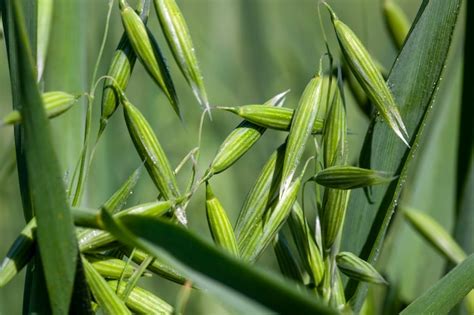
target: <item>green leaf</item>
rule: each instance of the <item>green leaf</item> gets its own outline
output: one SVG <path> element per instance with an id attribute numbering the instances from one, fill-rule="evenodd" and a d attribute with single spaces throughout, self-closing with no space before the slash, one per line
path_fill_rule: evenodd
<path id="1" fill-rule="evenodd" d="M 361 258 L 372 264 L 377 260 L 380 249 L 391 218 L 397 205 L 399 196 L 404 183 L 407 169 L 416 152 L 426 120 L 430 115 L 434 97 L 445 63 L 458 13 L 461 1 L 432 0 L 423 2 L 411 32 L 389 75 L 388 83 L 397 103 L 400 107 L 400 112 L 409 132 L 409 138 L 412 145 L 411 149 L 401 144 L 388 127 L 383 123 L 374 119 L 367 134 L 361 156 L 366 161 L 370 161 L 370 168 L 385 171 L 400 177 L 388 186 L 377 186 L 373 188 L 372 200 L 368 200 L 364 193 L 355 191 L 351 199 L 343 233 L 342 248 L 347 251 L 359 253 Z M 351 281 L 346 290 L 356 311 L 361 307 L 367 291 L 367 285 L 359 284 Z"/>
<path id="2" fill-rule="evenodd" d="M 426 292 L 412 303 L 401 313 L 402 315 L 419 314 L 446 314 L 474 288 L 474 254 L 470 256 L 445 276 Z"/>
<path id="3" fill-rule="evenodd" d="M 194 236 L 188 231 L 174 224 L 159 220 L 134 216 L 125 216 L 118 221 L 114 221 L 108 213 L 102 211 L 102 218 L 106 227 L 115 237 L 131 246 L 137 246 L 151 254 L 159 257 L 198 285 L 227 302 L 236 305 L 245 302 L 242 297 L 250 299 L 279 313 L 304 314 L 334 314 L 338 312 L 323 305 L 308 294 L 295 291 L 294 287 L 264 271 L 246 265 L 227 254 L 220 252 L 205 242 Z"/>
<path id="4" fill-rule="evenodd" d="M 23 14 L 19 0 L 12 2 L 15 30 L 17 38 L 17 49 L 19 64 L 19 89 L 21 97 L 21 113 L 24 120 L 24 147 L 26 155 L 26 164 L 28 172 L 28 182 L 33 209 L 37 218 L 38 226 L 37 230 L 39 246 L 51 305 L 54 314 L 68 312 L 74 282 L 77 254 L 77 246 L 75 238 L 73 220 L 67 203 L 60 170 L 51 141 L 50 130 L 38 88 L 36 84 L 36 77 Z"/>

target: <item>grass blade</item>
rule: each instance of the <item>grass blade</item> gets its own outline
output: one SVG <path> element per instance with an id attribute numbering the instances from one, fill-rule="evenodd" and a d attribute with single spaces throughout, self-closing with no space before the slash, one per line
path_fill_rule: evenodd
<path id="1" fill-rule="evenodd" d="M 289 286 L 282 281 L 263 271 L 248 266 L 226 254 L 222 253 L 191 234 L 186 230 L 176 225 L 159 220 L 151 219 L 145 219 L 134 216 L 127 216 L 115 222 L 107 213 L 103 211 L 103 219 L 109 231 L 122 241 L 132 246 L 137 246 L 154 255 L 161 257 L 176 268 L 199 286 L 208 290 L 228 303 L 233 303 L 238 307 L 243 307 L 242 303 L 250 299 L 280 313 L 296 313 L 337 314 L 335 310 L 323 305 L 305 292 L 296 292 L 293 286 Z M 248 298 L 244 301 L 242 297 Z"/>
<path id="2" fill-rule="evenodd" d="M 26 158 L 30 187 L 32 187 L 31 198 L 38 224 L 37 228 L 39 248 L 45 272 L 45 277 L 51 304 L 54 313 L 68 313 L 75 275 L 77 254 L 77 247 L 72 216 L 69 209 L 59 167 L 51 141 L 50 130 L 36 82 L 36 78 L 24 22 L 24 18 L 19 1 L 13 1 L 13 7 L 18 54 L 19 65 L 19 81 L 22 103 L 21 113 L 24 121 L 25 141 Z"/>
<path id="3" fill-rule="evenodd" d="M 414 144 L 410 150 L 396 139 L 390 129 L 374 120 L 371 129 L 367 135 L 361 157 L 369 157 L 371 168 L 386 171 L 399 177 L 388 186 L 375 186 L 372 190 L 372 201 L 368 200 L 364 192 L 354 191 L 349 205 L 348 216 L 344 228 L 342 249 L 356 253 L 363 259 L 373 264 L 377 258 L 389 223 L 396 206 L 405 178 L 407 169 L 415 154 L 426 120 L 430 115 L 434 95 L 445 63 L 460 5 L 460 0 L 449 1 L 433 0 L 423 2 L 412 30 L 390 74 L 388 82 L 408 129 L 416 131 L 410 135 L 410 142 Z M 352 299 L 352 303 L 356 311 L 360 309 L 366 294 L 366 285 L 349 282 L 346 291 Z"/>
<path id="4" fill-rule="evenodd" d="M 426 292 L 412 303 L 404 310 L 400 313 L 403 315 L 428 314 L 446 314 L 470 292 L 474 287 L 474 255 L 470 255 L 469 257 L 451 271 Z"/>

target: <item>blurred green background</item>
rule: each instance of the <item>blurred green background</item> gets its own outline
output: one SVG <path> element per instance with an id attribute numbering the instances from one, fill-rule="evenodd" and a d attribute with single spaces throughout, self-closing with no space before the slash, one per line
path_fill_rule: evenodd
<path id="1" fill-rule="evenodd" d="M 325 51 L 315 0 L 178 0 L 191 32 L 204 77 L 211 104 L 229 106 L 263 102 L 278 93 L 291 88 L 285 106 L 294 107 L 308 80 L 318 70 L 320 57 Z M 462 27 L 458 27 L 450 59 L 437 101 L 435 116 L 425 134 L 425 142 L 404 193 L 404 203 L 430 213 L 448 229 L 452 228 L 454 208 L 454 181 L 457 146 L 456 142 L 462 53 Z M 63 90 L 69 92 L 87 92 L 103 32 L 108 0 L 60 0 L 55 3 L 54 20 L 45 75 L 44 91 Z M 177 119 L 166 100 L 138 62 L 127 90 L 128 97 L 145 115 L 155 130 L 172 164 L 176 165 L 197 143 L 200 109 L 174 61 L 161 33 L 155 14 L 151 11 L 149 25 L 167 58 L 184 113 L 184 125 Z M 380 268 L 396 289 L 397 301 L 409 302 L 426 290 L 441 274 L 445 267 L 445 261 L 417 237 L 400 217 L 396 217 L 380 262 Z M 139 165 L 140 161 L 128 136 L 122 113 L 119 109 L 110 122 L 97 150 L 88 181 L 83 206 L 96 207 L 106 200 Z M 267 157 L 285 139 L 283 132 L 267 131 L 258 144 L 230 169 L 212 180 L 214 191 L 234 222 L 245 197 Z M 389 70 L 397 53 L 384 24 L 380 0 L 328 0 L 341 19 L 357 33 L 369 51 Z M 3 126 L 0 131 L 0 257 L 4 257 L 9 247 L 24 225 L 14 158 L 12 128 Z M 67 182 L 78 158 L 82 143 L 85 103 L 80 103 L 62 116 L 51 121 L 55 145 Z M 203 173 L 222 140 L 240 121 L 230 114 L 214 111 L 212 123 L 207 120 L 204 125 L 199 170 Z M 349 123 L 351 161 L 356 161 L 368 121 L 347 90 L 346 94 Z M 21 314 L 23 274 L 0 290 L 0 314 Z M 205 216 L 202 188 L 196 195 L 188 209 L 190 228 L 202 237 L 210 239 Z M 98 75 L 105 74 L 111 57 L 123 31 L 116 3 L 112 13 L 109 36 Z M 12 110 L 6 52 L 2 41 L 0 52 L 0 117 Z M 228 308 L 202 293 L 193 292 L 188 309 L 193 314 L 226 314 Z M 144 171 L 128 205 L 152 200 L 158 192 Z M 169 302 L 173 304 L 180 289 L 165 280 L 154 277 L 143 282 Z M 326 11 L 322 9 L 323 21 L 333 54 L 339 63 L 339 53 Z M 414 18 L 421 0 L 397 0 L 410 19 Z M 96 133 L 100 111 L 100 87 L 94 105 L 94 129 Z M 270 251 L 259 263 L 279 272 Z M 189 175 L 189 164 L 178 177 L 183 187 Z"/>

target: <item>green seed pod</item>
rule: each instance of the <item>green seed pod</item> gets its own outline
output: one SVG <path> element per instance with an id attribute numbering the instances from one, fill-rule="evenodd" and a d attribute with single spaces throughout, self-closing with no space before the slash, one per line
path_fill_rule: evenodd
<path id="1" fill-rule="evenodd" d="M 78 238 L 78 242 L 81 252 L 86 252 L 95 251 L 114 242 L 115 238 L 109 233 L 105 231 L 99 230 L 90 230 L 85 233 L 81 233 Z M 173 206 L 173 202 L 169 201 L 157 201 L 153 202 L 145 203 L 122 211 L 114 215 L 115 218 L 119 218 L 125 215 L 131 214 L 152 217 L 158 217 L 163 215 Z"/>
<path id="2" fill-rule="evenodd" d="M 173 307 L 152 293 L 139 287 L 135 287 L 131 292 L 127 299 L 126 298 L 125 304 L 134 312 L 140 314 L 173 314 Z M 108 283 L 109 287 L 114 290 L 120 295 L 125 289 L 127 284 L 126 282 L 110 281 Z"/>
<path id="3" fill-rule="evenodd" d="M 339 89 L 335 93 L 333 101 L 327 117 L 323 132 L 323 142 L 324 146 L 323 155 L 323 159 L 325 167 L 329 167 L 338 164 L 345 164 L 346 161 L 347 151 L 346 143 L 347 129 L 346 113 L 343 105 Z"/>
<path id="4" fill-rule="evenodd" d="M 350 166 L 333 166 L 320 171 L 311 179 L 317 182 L 317 183 L 326 187 L 346 190 L 376 185 L 384 184 L 391 181 L 396 177 L 389 176 L 384 172 Z"/>
<path id="5" fill-rule="evenodd" d="M 107 72 L 108 77 L 104 81 L 101 106 L 100 133 L 102 133 L 109 119 L 114 113 L 118 107 L 120 102 L 120 91 L 125 91 L 128 85 L 137 57 L 125 32 L 124 32 L 114 53 L 111 63 Z M 137 11 L 142 21 L 146 26 L 149 12 L 149 1 L 142 1 L 141 6 Z"/>
<path id="6" fill-rule="evenodd" d="M 382 75 L 378 69 L 376 64 L 362 43 L 347 25 L 340 21 L 330 7 L 326 4 L 331 14 L 331 19 L 342 51 L 350 68 L 358 80 L 370 100 L 380 113 L 383 118 L 390 127 L 403 142 L 408 146 L 408 133 L 404 124 L 393 96 Z"/>
<path id="7" fill-rule="evenodd" d="M 291 251 L 289 247 L 288 242 L 285 237 L 281 230 L 274 239 L 273 242 L 273 246 L 276 258 L 280 269 L 283 275 L 299 283 L 304 284 L 304 275 L 299 265 L 298 261 Z"/>
<path id="8" fill-rule="evenodd" d="M 295 111 L 292 121 L 288 137 L 282 173 L 282 180 L 280 188 L 280 196 L 284 196 L 284 191 L 288 189 L 290 185 L 292 185 L 293 178 L 301 159 L 308 139 L 311 134 L 314 123 L 321 100 L 322 92 L 322 80 L 320 76 L 316 76 L 310 80 L 302 95 L 298 106 Z"/>
<path id="9" fill-rule="evenodd" d="M 265 132 L 266 128 L 254 124 L 245 120 L 235 128 L 223 142 L 219 148 L 217 154 L 207 172 L 210 174 L 217 174 L 224 171 L 231 166 L 247 152 L 249 151 Z M 264 104 L 277 106 L 283 103 L 285 96 L 289 91 L 286 91 L 275 96 Z"/>
<path id="10" fill-rule="evenodd" d="M 211 232 L 212 237 L 215 243 L 228 251 L 237 257 L 239 254 L 238 247 L 233 230 L 226 213 L 224 209 L 218 199 L 214 195 L 210 186 L 208 182 L 206 182 L 206 211 L 209 228 Z"/>
<path id="11" fill-rule="evenodd" d="M 321 223 L 322 233 L 322 238 L 325 250 L 329 250 L 334 243 L 343 225 L 350 194 L 350 190 L 342 190 L 329 188 L 325 190 L 323 201 L 323 211 Z"/>
<path id="12" fill-rule="evenodd" d="M 204 84 L 202 75 L 200 70 L 188 27 L 184 18 L 178 6 L 174 0 L 154 0 L 155 9 L 158 17 L 165 37 L 176 61 L 187 82 L 191 87 L 195 96 L 202 107 L 206 110 L 210 110 L 208 99 Z"/>
<path id="13" fill-rule="evenodd" d="M 294 110 L 290 108 L 280 107 L 276 107 L 265 105 L 243 105 L 245 106 L 231 107 L 218 107 L 219 109 L 229 111 L 254 124 L 266 128 L 285 131 L 289 131 L 291 123 L 293 118 Z M 318 118 L 314 122 L 311 132 L 313 134 L 321 133 L 323 126 L 323 120 Z"/>
<path id="14" fill-rule="evenodd" d="M 33 235 L 33 232 L 36 227 L 36 220 L 34 217 L 23 229 L 8 251 L 6 256 L 0 264 L 0 287 L 4 286 L 17 275 L 30 260 L 34 252 L 34 245 L 36 242 Z"/>
<path id="15" fill-rule="evenodd" d="M 47 92 L 42 95 L 43 102 L 45 111 L 48 118 L 53 118 L 58 116 L 70 109 L 77 101 L 82 95 L 72 95 L 68 93 L 60 91 L 50 91 L 52 92 Z M 5 116 L 2 120 L 2 125 L 11 125 L 21 123 L 22 119 L 20 112 L 15 110 Z"/>
<path id="16" fill-rule="evenodd" d="M 136 269 L 124 261 L 120 259 L 114 257 L 110 257 L 103 255 L 87 255 L 86 258 L 91 264 L 98 273 L 103 277 L 109 279 L 119 279 L 123 275 L 124 278 L 130 278 Z"/>
<path id="17" fill-rule="evenodd" d="M 305 266 L 305 268 L 310 275 L 316 287 L 319 285 L 323 278 L 324 272 L 324 263 L 321 252 L 318 248 L 314 239 L 312 231 L 304 216 L 303 211 L 298 202 L 295 203 L 288 219 L 288 224 L 301 260 Z"/>
<path id="18" fill-rule="evenodd" d="M 124 26 L 127 36 L 137 56 L 155 82 L 162 90 L 167 97 L 177 115 L 181 118 L 178 100 L 172 80 L 163 57 L 156 41 L 136 12 L 123 1 L 119 2 L 123 26 Z"/>
<path id="19" fill-rule="evenodd" d="M 334 277 L 334 283 L 332 292 L 329 304 L 334 307 L 340 310 L 343 310 L 345 306 L 346 302 L 344 289 L 344 285 L 342 280 L 340 272 L 337 270 L 335 270 Z"/>
<path id="20" fill-rule="evenodd" d="M 249 192 L 240 212 L 237 221 L 235 229 L 237 237 L 239 250 L 243 259 L 248 259 L 254 250 L 260 237 L 263 232 L 263 220 L 265 211 L 270 205 L 272 198 L 278 189 L 286 144 L 283 144 L 272 154 L 264 166 L 254 185 Z"/>
<path id="21" fill-rule="evenodd" d="M 444 228 L 431 217 L 424 213 L 410 209 L 404 209 L 404 213 L 405 217 L 415 230 L 439 252 L 455 264 L 461 263 L 461 262 L 468 257 L 464 251 Z"/>
<path id="22" fill-rule="evenodd" d="M 263 251 L 270 243 L 279 231 L 287 219 L 296 200 L 301 184 L 301 177 L 298 177 L 294 182 L 289 185 L 287 189 L 283 191 L 282 195 L 280 195 L 276 204 L 269 214 L 268 220 L 264 221 L 264 226 L 262 234 L 258 241 L 257 245 L 254 251 L 250 256 L 249 261 L 254 262 L 260 256 Z"/>
<path id="23" fill-rule="evenodd" d="M 174 200 L 180 197 L 180 194 L 175 175 L 168 159 L 151 127 L 139 110 L 128 101 L 124 99 L 122 102 L 124 107 L 124 114 L 128 130 L 136 149 L 146 168 L 149 174 L 162 196 L 167 200 Z M 176 207 L 176 215 L 180 222 L 185 225 L 187 221 L 184 213 L 180 207 Z"/>
<path id="24" fill-rule="evenodd" d="M 139 167 L 134 171 L 120 187 L 102 206 L 109 211 L 109 213 L 113 214 L 121 210 L 124 205 L 127 201 L 132 192 L 136 185 L 140 176 L 142 167 Z"/>
<path id="25" fill-rule="evenodd" d="M 186 282 L 186 278 L 180 274 L 175 270 L 168 265 L 164 264 L 160 261 L 159 257 L 155 257 L 154 261 L 146 268 L 150 271 L 166 279 L 179 284 L 183 284 Z M 136 249 L 133 253 L 132 259 L 135 263 L 140 264 L 149 256 L 144 252 Z M 133 251 L 127 248 L 125 250 L 125 254 L 130 257 Z"/>
<path id="26" fill-rule="evenodd" d="M 82 258 L 82 262 L 83 264 L 87 282 L 91 290 L 95 300 L 104 310 L 107 314 L 131 314 L 131 313 L 122 300 L 115 294 L 113 290 L 97 271 L 93 267 L 85 258 Z"/>
<path id="27" fill-rule="evenodd" d="M 336 262 L 339 269 L 345 274 L 351 278 L 361 281 L 374 283 L 379 284 L 388 284 L 385 280 L 377 271 L 372 265 L 365 261 L 361 259 L 352 253 L 348 252 L 339 252 L 336 257 Z"/>
<path id="28" fill-rule="evenodd" d="M 407 36 L 410 29 L 410 23 L 407 17 L 401 8 L 393 1 L 389 0 L 385 0 L 383 3 L 383 9 L 385 21 L 394 43 L 398 49 L 401 49 Z"/>

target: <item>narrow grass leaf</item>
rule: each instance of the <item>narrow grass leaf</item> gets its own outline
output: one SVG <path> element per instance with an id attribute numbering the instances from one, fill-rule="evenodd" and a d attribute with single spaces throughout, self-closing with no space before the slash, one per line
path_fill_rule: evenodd
<path id="1" fill-rule="evenodd" d="M 134 287 L 127 299 L 126 298 L 125 304 L 134 312 L 140 314 L 173 314 L 173 307 L 163 300 L 152 293 L 146 290 L 139 287 Z M 116 291 L 119 295 L 124 292 L 127 283 L 115 281 L 109 281 L 108 283 L 109 287 Z"/>
<path id="2" fill-rule="evenodd" d="M 404 209 L 404 213 L 405 217 L 414 229 L 433 247 L 452 262 L 456 264 L 461 263 L 467 256 L 465 252 L 445 229 L 430 216 L 418 211 L 411 209 Z"/>
<path id="3" fill-rule="evenodd" d="M 123 1 L 119 2 L 123 26 L 124 26 L 128 38 L 136 54 L 148 73 L 165 94 L 177 115 L 181 118 L 178 100 L 175 89 L 168 70 L 167 66 L 156 41 L 139 16 L 130 6 Z"/>
<path id="4" fill-rule="evenodd" d="M 383 3 L 383 8 L 384 18 L 388 29 L 392 37 L 394 43 L 398 49 L 401 49 L 407 36 L 410 29 L 410 23 L 406 15 L 396 2 L 392 0 L 385 0 Z"/>
<path id="5" fill-rule="evenodd" d="M 68 312 L 74 283 L 77 254 L 77 249 L 72 216 L 66 201 L 66 196 L 59 167 L 51 141 L 51 137 L 48 123 L 41 97 L 37 87 L 31 51 L 20 1 L 16 0 L 12 2 L 19 65 L 19 86 L 21 98 L 21 113 L 23 121 L 26 163 L 28 174 L 28 184 L 31 188 L 31 202 L 37 218 L 38 225 L 37 229 L 39 249 L 45 273 L 46 283 L 52 308 L 55 314 Z"/>
<path id="6" fill-rule="evenodd" d="M 232 304 L 239 309 L 248 308 L 251 300 L 279 313 L 303 313 L 336 314 L 336 311 L 323 305 L 305 292 L 296 292 L 292 286 L 288 286 L 284 281 L 268 273 L 258 269 L 252 268 L 229 255 L 217 250 L 208 244 L 194 236 L 188 231 L 174 224 L 156 219 L 145 219 L 134 216 L 127 216 L 115 222 L 106 212 L 102 212 L 107 229 L 122 241 L 133 247 L 139 247 L 156 256 L 160 256 L 163 260 L 172 265 L 200 287 L 219 297 L 224 302 Z"/>
<path id="7" fill-rule="evenodd" d="M 313 77 L 304 90 L 297 108 L 296 108 L 289 132 L 283 165 L 281 186 L 280 187 L 280 197 L 284 197 L 284 193 L 292 184 L 293 178 L 299 164 L 304 151 L 307 140 L 310 136 L 321 100 L 322 92 L 322 79 L 318 76 Z"/>
<path id="8" fill-rule="evenodd" d="M 94 297 L 99 306 L 102 307 L 107 314 L 131 314 L 130 310 L 126 306 L 122 300 L 116 295 L 112 289 L 102 277 L 87 260 L 83 258 L 82 260 L 86 275 L 87 281 Z"/>
<path id="9" fill-rule="evenodd" d="M 368 97 L 386 122 L 399 138 L 408 146 L 408 132 L 403 121 L 394 98 L 390 90 L 376 64 L 362 43 L 348 26 L 338 19 L 334 12 L 328 5 L 331 15 L 331 19 L 342 51 L 350 68 L 358 80 Z"/>
<path id="10" fill-rule="evenodd" d="M 53 91 L 51 92 L 47 92 L 42 94 L 42 99 L 46 116 L 49 118 L 53 118 L 58 116 L 70 109 L 77 101 L 82 95 L 72 95 L 68 93 L 60 91 Z M 22 119 L 20 111 L 15 110 L 5 116 L 2 120 L 2 125 L 11 125 L 21 123 Z"/>
<path id="11" fill-rule="evenodd" d="M 285 131 L 289 131 L 294 114 L 294 110 L 290 108 L 269 106 L 270 105 L 263 105 L 254 104 L 250 105 L 246 105 L 235 107 L 218 107 L 218 109 L 224 110 L 233 113 L 246 120 L 258 126 L 266 128 Z M 314 120 L 311 132 L 313 134 L 321 133 L 323 126 L 323 118 L 318 118 Z"/>
<path id="12" fill-rule="evenodd" d="M 374 267 L 367 262 L 361 259 L 352 253 L 348 252 L 341 252 L 336 255 L 336 260 L 338 268 L 345 274 L 350 277 L 356 280 L 374 283 L 379 284 L 388 284 L 385 280 L 377 271 Z"/>
<path id="13" fill-rule="evenodd" d="M 239 250 L 242 258 L 246 261 L 254 251 L 259 239 L 263 233 L 264 217 L 266 211 L 270 206 L 273 197 L 278 189 L 283 162 L 286 143 L 284 143 L 272 154 L 264 166 L 255 183 L 249 192 L 239 214 L 236 224 L 235 231 L 237 238 Z"/>
<path id="14" fill-rule="evenodd" d="M 204 84 L 203 77 L 201 73 L 188 27 L 184 18 L 175 0 L 154 0 L 155 9 L 161 25 L 162 30 L 175 59 L 186 80 L 191 87 L 195 96 L 203 108 L 210 113 L 210 108 L 206 90 Z"/>
<path id="15" fill-rule="evenodd" d="M 235 236 L 233 231 L 232 226 L 224 209 L 220 202 L 213 193 L 210 184 L 206 181 L 206 209 L 207 219 L 210 231 L 213 239 L 216 244 L 220 246 L 234 255 L 239 256 L 238 248 Z"/>
<path id="16" fill-rule="evenodd" d="M 467 295 L 474 289 L 474 254 L 472 254 L 431 287 L 428 291 L 424 293 L 401 312 L 402 315 L 429 314 L 446 314 Z"/>
<path id="17" fill-rule="evenodd" d="M 395 179 L 393 176 L 388 176 L 388 174 L 384 172 L 350 166 L 332 166 L 318 172 L 312 179 L 322 186 L 339 189 L 353 189 L 376 185 L 386 184 Z"/>

